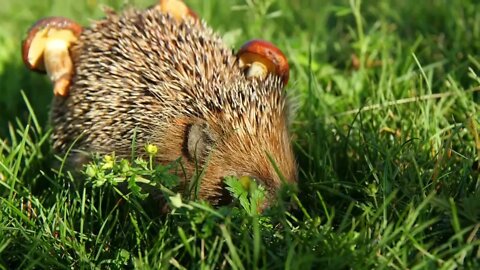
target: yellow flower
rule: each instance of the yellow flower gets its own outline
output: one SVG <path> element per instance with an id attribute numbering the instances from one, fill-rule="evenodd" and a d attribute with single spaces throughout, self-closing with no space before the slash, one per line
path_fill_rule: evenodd
<path id="1" fill-rule="evenodd" d="M 156 146 L 152 144 L 147 144 L 145 148 L 146 152 L 151 156 L 155 156 L 157 154 L 158 150 L 157 146 Z"/>

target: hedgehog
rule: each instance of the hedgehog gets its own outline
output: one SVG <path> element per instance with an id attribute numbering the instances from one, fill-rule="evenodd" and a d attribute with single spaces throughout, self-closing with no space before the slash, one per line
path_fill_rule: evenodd
<path id="1" fill-rule="evenodd" d="M 181 158 L 184 169 L 182 187 L 186 187 L 201 165 L 202 176 L 197 197 L 217 205 L 225 203 L 226 193 L 223 180 L 228 176 L 254 178 L 272 197 L 284 183 L 297 183 L 297 166 L 292 148 L 289 130 L 289 106 L 285 86 L 288 81 L 288 62 L 280 50 L 267 41 L 255 40 L 248 42 L 236 53 L 229 49 L 216 33 L 180 0 L 162 0 L 156 5 L 142 11 L 131 7 L 119 13 L 107 11 L 105 17 L 84 28 L 64 17 L 51 17 L 38 21 L 29 31 L 22 48 L 24 61 L 29 69 L 47 73 L 54 85 L 54 95 L 50 114 L 53 148 L 59 155 L 69 152 L 68 161 L 78 167 L 87 161 L 90 153 L 113 153 L 121 157 L 129 157 L 132 152 L 132 139 L 137 145 L 154 144 L 159 148 L 155 160 L 165 165 Z M 144 149 L 138 146 L 137 155 L 145 155 Z"/>

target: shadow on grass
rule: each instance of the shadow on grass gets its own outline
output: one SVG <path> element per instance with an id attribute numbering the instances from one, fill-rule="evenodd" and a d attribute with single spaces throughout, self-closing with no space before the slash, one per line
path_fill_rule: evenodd
<path id="1" fill-rule="evenodd" d="M 47 127 L 47 122 L 52 95 L 52 87 L 45 75 L 40 74 L 29 71 L 25 68 L 19 57 L 15 57 L 10 61 L 3 64 L 3 71 L 0 75 L 0 87 L 2 94 L 0 101 L 0 137 L 4 138 L 8 137 L 8 127 L 9 123 L 14 123 L 18 118 L 22 123 L 26 123 L 30 114 L 26 105 L 21 95 L 21 91 L 24 91 L 39 121 L 43 127 Z"/>

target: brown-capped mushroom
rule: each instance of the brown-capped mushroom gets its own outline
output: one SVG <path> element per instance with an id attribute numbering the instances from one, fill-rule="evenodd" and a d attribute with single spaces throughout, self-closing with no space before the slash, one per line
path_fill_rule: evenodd
<path id="1" fill-rule="evenodd" d="M 22 49 L 22 55 L 25 65 L 31 70 L 39 72 L 46 72 L 51 80 L 54 84 L 54 94 L 57 96 L 67 96 L 73 69 L 73 65 L 69 50 L 72 44 L 77 41 L 82 31 L 82 27 L 75 22 L 69 19 L 61 17 L 49 17 L 37 21 L 29 30 L 26 38 L 23 42 Z"/>
<path id="2" fill-rule="evenodd" d="M 289 77 L 289 67 L 287 59 L 280 49 L 271 43 L 263 40 L 252 40 L 243 45 L 238 52 L 237 55 L 239 59 L 240 67 L 245 70 L 245 73 L 248 78 L 265 78 L 269 73 L 273 73 L 279 76 L 285 85 L 288 83 Z"/>
<path id="3" fill-rule="evenodd" d="M 170 14 L 177 22 L 182 22 L 185 17 L 189 16 L 196 20 L 198 17 L 195 12 L 194 12 L 181 0 L 160 0 L 158 5 L 156 7 L 158 10 L 164 13 Z"/>

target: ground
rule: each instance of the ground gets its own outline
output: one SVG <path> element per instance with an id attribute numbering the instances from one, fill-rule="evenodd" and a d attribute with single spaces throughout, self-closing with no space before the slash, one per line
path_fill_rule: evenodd
<path id="1" fill-rule="evenodd" d="M 285 190 L 279 204 L 260 216 L 251 205 L 258 193 L 243 196 L 240 204 L 218 209 L 198 201 L 182 199 L 168 190 L 178 180 L 167 172 L 167 168 L 144 161 L 121 161 L 112 157 L 100 157 L 81 174 L 66 172 L 51 152 L 47 116 L 52 95 L 51 86 L 44 76 L 26 71 L 20 58 L 20 42 L 29 26 L 39 18 L 54 15 L 66 16 L 86 25 L 93 19 L 102 17 L 101 6 L 106 5 L 119 10 L 126 4 L 145 8 L 155 0 L 20 1 L 0 0 L 0 244 L 0 269 L 128 268 L 277 269 L 476 269 L 480 268 L 480 105 L 480 4 L 474 0 L 395 1 L 391 0 L 304 0 L 300 1 L 278 0 L 191 0 L 187 3 L 219 33 L 233 49 L 250 39 L 259 38 L 271 41 L 284 51 L 290 62 L 291 71 L 288 89 L 296 108 L 292 128 L 293 139 L 300 170 L 299 186 Z M 156 183 L 169 197 L 167 214 L 160 216 L 138 187 L 136 181 Z M 127 192 L 117 188 L 117 182 L 129 182 Z M 241 192 L 241 188 L 232 184 L 235 195 Z"/>

